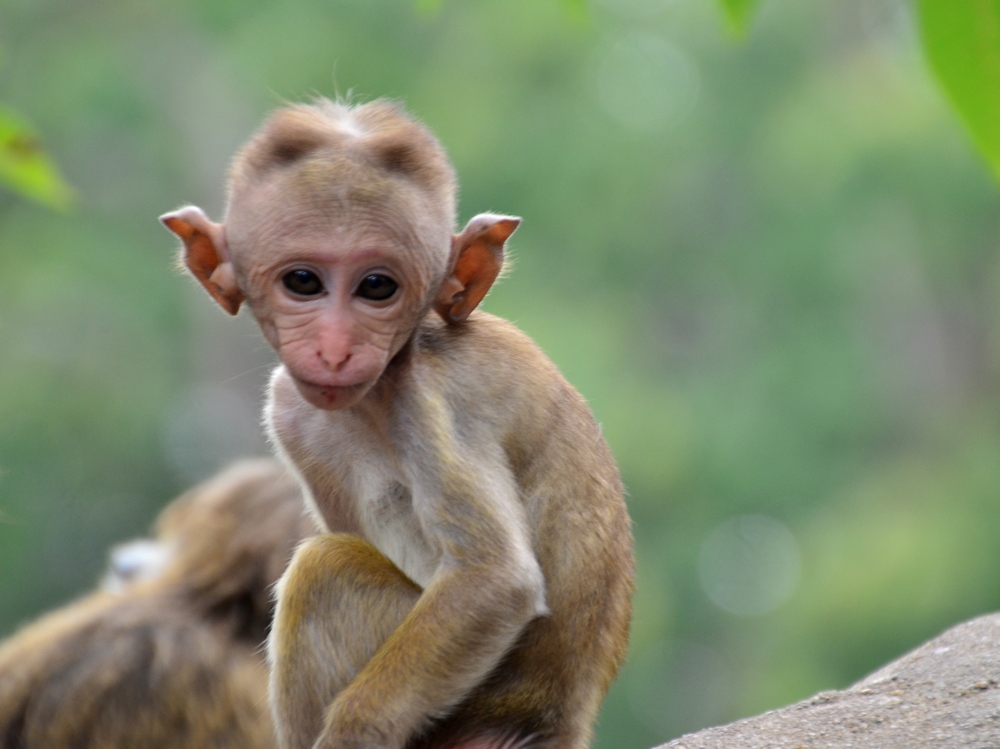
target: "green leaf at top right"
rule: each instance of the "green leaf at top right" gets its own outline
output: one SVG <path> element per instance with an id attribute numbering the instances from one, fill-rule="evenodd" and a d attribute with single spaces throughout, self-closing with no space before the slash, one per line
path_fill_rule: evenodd
<path id="1" fill-rule="evenodd" d="M 933 70 L 971 133 L 973 139 L 1000 178 L 1000 0 L 918 0 L 917 4 L 925 49 Z"/>

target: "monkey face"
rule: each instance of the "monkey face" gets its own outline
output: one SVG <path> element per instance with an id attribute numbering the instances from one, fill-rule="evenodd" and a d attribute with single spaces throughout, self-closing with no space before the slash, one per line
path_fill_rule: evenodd
<path id="1" fill-rule="evenodd" d="M 230 204 L 226 225 L 212 223 L 199 208 L 189 206 L 161 216 L 161 221 L 184 241 L 183 263 L 216 301 L 232 315 L 247 301 L 265 336 L 281 360 L 303 398 L 318 409 L 336 411 L 354 406 L 367 394 L 431 308 L 450 324 L 461 324 L 482 300 L 502 269 L 505 242 L 521 221 L 515 217 L 484 213 L 472 218 L 460 234 L 450 237 L 445 227 L 389 192 L 380 201 L 291 204 L 285 197 L 289 185 L 281 180 L 252 187 Z"/>
<path id="2" fill-rule="evenodd" d="M 312 405 L 323 410 L 339 410 L 356 404 L 367 393 L 405 343 L 428 306 L 427 297 L 433 282 L 433 269 L 420 262 L 421 253 L 414 250 L 383 222 L 352 212 L 350 222 L 326 217 L 314 221 L 297 213 L 291 220 L 272 215 L 265 226 L 260 225 L 260 212 L 231 211 L 225 230 L 239 285 L 268 342 L 275 349 L 301 395 Z"/>

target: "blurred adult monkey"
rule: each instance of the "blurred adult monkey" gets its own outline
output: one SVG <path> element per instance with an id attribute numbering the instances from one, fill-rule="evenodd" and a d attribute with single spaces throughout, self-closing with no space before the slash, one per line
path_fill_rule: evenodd
<path id="1" fill-rule="evenodd" d="M 539 349 L 512 325 L 475 309 L 501 271 L 505 243 L 520 219 L 482 213 L 453 237 L 456 206 L 454 172 L 436 139 L 396 105 L 381 101 L 355 107 L 322 100 L 277 111 L 239 152 L 232 167 L 225 224 L 212 223 L 197 207 L 182 208 L 161 218 L 184 242 L 183 263 L 219 304 L 233 315 L 245 300 L 281 361 L 272 378 L 265 420 L 278 451 L 298 474 L 328 534 L 302 545 L 280 582 L 275 627 L 270 639 L 271 695 L 280 742 L 288 749 L 399 749 L 405 747 L 585 747 L 600 703 L 626 652 L 633 570 L 631 533 L 617 468 L 586 404 Z"/>
<path id="2" fill-rule="evenodd" d="M 132 747 L 147 749 L 275 749 L 277 743 L 266 701 L 268 675 L 261 648 L 273 612 L 271 588 L 284 569 L 296 544 L 315 529 L 304 513 L 299 486 L 275 460 L 241 462 L 170 504 L 160 515 L 155 539 L 127 544 L 114 552 L 105 588 L 36 621 L 0 643 L 0 749 L 106 749 Z"/>

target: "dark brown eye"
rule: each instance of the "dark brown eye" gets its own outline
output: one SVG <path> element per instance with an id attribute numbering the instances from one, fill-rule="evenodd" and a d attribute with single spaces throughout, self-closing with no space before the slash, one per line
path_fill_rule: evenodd
<path id="1" fill-rule="evenodd" d="M 299 296 L 315 296 L 323 293 L 324 289 L 322 282 L 316 274 L 311 271 L 304 269 L 296 269 L 285 274 L 282 278 L 282 282 L 286 289 Z"/>
<path id="2" fill-rule="evenodd" d="M 387 276 L 380 274 L 373 274 L 364 278 L 356 290 L 356 294 L 365 299 L 376 301 L 381 301 L 392 297 L 398 288 L 398 284 L 394 280 Z"/>

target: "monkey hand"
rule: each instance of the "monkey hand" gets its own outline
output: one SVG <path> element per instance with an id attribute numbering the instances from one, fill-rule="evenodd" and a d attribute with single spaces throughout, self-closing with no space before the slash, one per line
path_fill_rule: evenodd
<path id="1" fill-rule="evenodd" d="M 312 749 L 403 749 L 406 742 L 406 737 L 396 738 L 390 737 L 387 732 L 378 730 L 375 726 L 370 725 L 364 728 L 349 731 L 337 730 L 332 725 L 328 725 L 314 744 Z"/>

